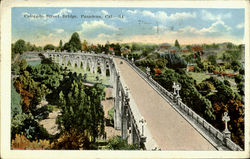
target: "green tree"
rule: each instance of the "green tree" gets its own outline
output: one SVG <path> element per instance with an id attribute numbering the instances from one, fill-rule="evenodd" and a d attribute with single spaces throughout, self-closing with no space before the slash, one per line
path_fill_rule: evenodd
<path id="1" fill-rule="evenodd" d="M 44 46 L 44 49 L 45 51 L 50 50 L 55 50 L 56 47 L 55 46 L 51 44 L 48 44 Z"/>
<path id="2" fill-rule="evenodd" d="M 62 51 L 63 45 L 63 43 L 61 39 L 59 42 L 59 51 Z"/>
<path id="3" fill-rule="evenodd" d="M 187 65 L 185 60 L 183 58 L 176 54 L 170 53 L 166 54 L 162 56 L 167 60 L 167 62 L 166 66 L 169 68 L 175 69 L 182 68 L 186 68 L 186 64 Z"/>
<path id="4" fill-rule="evenodd" d="M 17 41 L 16 42 L 14 45 L 14 48 L 13 49 L 15 54 L 23 54 L 23 52 L 27 50 L 26 49 L 25 41 L 21 39 L 20 39 Z"/>
<path id="5" fill-rule="evenodd" d="M 217 56 L 215 55 L 209 55 L 208 57 L 208 61 L 211 62 L 212 65 L 216 65 L 217 61 L 216 63 Z"/>
<path id="6" fill-rule="evenodd" d="M 180 45 L 178 41 L 179 40 L 175 40 L 175 48 L 176 46 L 179 50 L 180 49 Z"/>
<path id="7" fill-rule="evenodd" d="M 79 35 L 77 32 L 74 32 L 71 37 L 68 43 L 69 43 L 71 51 L 75 51 L 74 52 L 81 50 L 81 43 Z"/>

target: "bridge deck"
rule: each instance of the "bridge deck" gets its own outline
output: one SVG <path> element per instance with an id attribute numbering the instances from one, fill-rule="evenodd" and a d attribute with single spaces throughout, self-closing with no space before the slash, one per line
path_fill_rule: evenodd
<path id="1" fill-rule="evenodd" d="M 145 81 L 123 60 L 123 64 L 120 64 L 121 59 L 115 58 L 114 57 L 114 61 L 118 67 L 120 71 L 121 78 L 123 78 L 126 84 L 129 88 L 131 93 L 140 112 L 146 121 L 148 128 L 155 141 L 162 150 L 217 150 L 198 132 L 177 112 L 156 92 L 149 84 Z"/>

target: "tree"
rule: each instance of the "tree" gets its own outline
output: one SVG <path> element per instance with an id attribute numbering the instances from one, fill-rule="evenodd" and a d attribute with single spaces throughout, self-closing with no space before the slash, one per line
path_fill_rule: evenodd
<path id="1" fill-rule="evenodd" d="M 186 68 L 186 64 L 187 65 L 185 60 L 178 55 L 177 54 L 169 53 L 167 54 L 165 54 L 164 57 L 167 61 L 167 65 L 166 66 L 173 69 L 184 68 Z"/>
<path id="2" fill-rule="evenodd" d="M 81 50 L 81 43 L 79 35 L 77 32 L 74 32 L 71 37 L 68 43 L 69 43 L 71 51 L 75 51 L 74 52 Z"/>
<path id="3" fill-rule="evenodd" d="M 23 52 L 27 50 L 26 49 L 25 41 L 21 39 L 20 39 L 17 41 L 16 42 L 14 45 L 14 48 L 13 49 L 15 54 L 23 54 Z"/>
<path id="4" fill-rule="evenodd" d="M 233 60 L 231 64 L 233 70 L 236 72 L 241 68 L 241 63 L 237 60 Z"/>
<path id="5" fill-rule="evenodd" d="M 98 84 L 93 87 L 84 86 L 81 81 L 73 80 L 68 90 L 64 89 L 59 94 L 59 102 L 61 110 L 61 114 L 58 118 L 58 122 L 61 130 L 64 131 L 70 131 L 74 130 L 85 135 L 88 139 L 87 143 L 90 142 L 95 142 L 96 137 L 104 134 L 104 114 L 103 109 L 101 105 L 101 101 L 103 98 L 102 91 L 104 91 L 102 86 L 101 88 Z M 83 142 L 78 144 L 84 144 Z"/>
<path id="6" fill-rule="evenodd" d="M 62 39 L 61 41 L 60 39 L 59 46 L 59 51 L 62 51 L 63 45 Z"/>
<path id="7" fill-rule="evenodd" d="M 45 51 L 50 50 L 55 50 L 55 46 L 51 44 L 48 44 L 44 46 L 44 49 Z"/>
<path id="8" fill-rule="evenodd" d="M 82 44 L 82 48 L 80 48 L 84 51 L 87 51 L 88 49 L 88 44 L 86 40 L 84 40 L 84 42 Z"/>
<path id="9" fill-rule="evenodd" d="M 212 65 L 216 65 L 217 61 L 216 63 L 217 56 L 215 55 L 209 55 L 208 57 L 208 61 L 211 62 Z"/>
<path id="10" fill-rule="evenodd" d="M 180 49 L 180 45 L 178 41 L 179 40 L 175 40 L 175 48 L 176 46 L 179 50 Z"/>

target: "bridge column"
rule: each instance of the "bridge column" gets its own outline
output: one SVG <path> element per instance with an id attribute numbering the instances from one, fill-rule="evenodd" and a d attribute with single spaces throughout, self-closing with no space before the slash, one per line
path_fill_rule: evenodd
<path id="1" fill-rule="evenodd" d="M 122 138 L 125 139 L 127 138 L 127 124 L 128 126 L 127 119 L 127 109 L 128 105 L 126 97 L 125 98 L 124 94 L 122 94 L 122 112 L 121 110 L 122 114 Z"/>
<path id="2" fill-rule="evenodd" d="M 114 127 L 116 130 L 120 130 L 121 128 L 121 117 L 120 113 L 121 115 L 120 104 L 119 89 L 119 77 L 120 79 L 119 75 L 116 76 L 115 85 L 114 83 L 115 87 L 114 91 L 115 93 L 114 112 Z"/>
<path id="3" fill-rule="evenodd" d="M 130 113 L 130 117 L 129 120 L 130 118 L 129 127 L 129 141 L 128 139 L 129 144 L 134 144 L 134 129 L 133 122 L 133 118 L 131 114 L 131 111 Z"/>
<path id="4" fill-rule="evenodd" d="M 62 57 L 63 56 L 59 55 L 59 65 L 62 65 Z"/>

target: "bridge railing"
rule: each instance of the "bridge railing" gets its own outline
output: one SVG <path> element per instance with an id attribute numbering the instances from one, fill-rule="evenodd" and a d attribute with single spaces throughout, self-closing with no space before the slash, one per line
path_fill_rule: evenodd
<path id="1" fill-rule="evenodd" d="M 226 137 L 226 136 L 214 127 L 204 119 L 196 113 L 185 104 L 179 99 L 176 103 L 174 101 L 173 103 L 174 95 L 170 92 L 168 91 L 157 82 L 148 75 L 143 71 L 140 69 L 133 63 L 129 60 L 125 58 L 123 58 L 136 72 L 158 92 L 159 92 L 161 96 L 166 97 L 163 99 L 166 99 L 175 109 L 179 109 L 183 111 L 188 117 L 193 119 L 194 120 L 200 125 L 216 139 L 223 143 L 224 143 L 225 146 L 234 151 L 243 151 L 243 149 L 238 145 L 234 143 L 231 139 L 227 138 Z M 201 133 L 204 135 L 201 131 L 200 133 Z"/>

